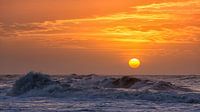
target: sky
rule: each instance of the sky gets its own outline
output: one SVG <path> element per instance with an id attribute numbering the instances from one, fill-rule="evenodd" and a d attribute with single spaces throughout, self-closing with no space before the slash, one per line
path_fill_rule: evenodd
<path id="1" fill-rule="evenodd" d="M 32 70 L 42 72 L 54 74 L 68 74 L 72 73 L 83 74 L 89 74 L 91 73 L 107 75 L 142 74 L 146 75 L 153 74 L 163 75 L 200 74 L 200 0 L 0 0 L 0 74 L 25 73 Z M 138 58 L 141 62 L 141 66 L 137 69 L 133 69 L 128 66 L 128 61 L 132 58 Z"/>

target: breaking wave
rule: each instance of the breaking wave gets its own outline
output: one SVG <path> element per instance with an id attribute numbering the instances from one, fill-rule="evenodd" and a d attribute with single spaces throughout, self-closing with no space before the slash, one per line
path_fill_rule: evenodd
<path id="1" fill-rule="evenodd" d="M 167 102 L 196 103 L 200 103 L 200 93 L 191 89 L 177 86 L 169 82 L 161 81 L 157 81 L 147 80 L 139 78 L 136 78 L 128 76 L 118 77 L 104 76 L 100 76 L 92 74 L 83 76 L 74 74 L 66 76 L 59 78 L 52 78 L 46 74 L 31 72 L 17 80 L 14 84 L 12 88 L 7 94 L 9 96 L 31 97 L 35 97 L 39 96 L 44 97 L 72 98 L 85 99 L 91 99 L 96 100 L 94 99 L 100 98 L 107 99 L 105 98 L 118 99 L 141 100 L 155 101 L 162 102 Z"/>

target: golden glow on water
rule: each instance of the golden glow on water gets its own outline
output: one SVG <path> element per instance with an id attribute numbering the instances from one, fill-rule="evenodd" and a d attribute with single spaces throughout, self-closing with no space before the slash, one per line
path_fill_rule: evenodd
<path id="1" fill-rule="evenodd" d="M 140 60 L 135 58 L 134 58 L 130 60 L 129 61 L 129 66 L 132 68 L 138 68 L 141 64 Z"/>

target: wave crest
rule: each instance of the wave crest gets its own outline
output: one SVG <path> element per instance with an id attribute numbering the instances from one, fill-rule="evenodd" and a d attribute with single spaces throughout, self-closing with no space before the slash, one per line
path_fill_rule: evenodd
<path id="1" fill-rule="evenodd" d="M 9 94 L 9 95 L 13 95 L 14 96 L 23 94 L 33 89 L 41 89 L 47 87 L 49 85 L 54 85 L 59 83 L 60 82 L 52 81 L 48 75 L 40 73 L 34 72 L 29 72 L 26 76 L 22 77 L 16 81 L 10 93 Z"/>

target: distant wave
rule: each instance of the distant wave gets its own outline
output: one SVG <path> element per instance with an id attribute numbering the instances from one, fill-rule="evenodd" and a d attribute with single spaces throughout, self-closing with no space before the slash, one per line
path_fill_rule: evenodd
<path id="1" fill-rule="evenodd" d="M 188 80 L 195 79 L 199 79 L 200 77 L 199 75 L 189 75 L 187 76 L 183 76 L 178 79 L 183 80 Z"/>
<path id="2" fill-rule="evenodd" d="M 200 94 L 190 89 L 177 86 L 169 82 L 161 81 L 155 81 L 140 79 L 128 76 L 118 77 L 102 76 L 98 76 L 93 74 L 84 76 L 74 74 L 57 79 L 53 79 L 49 76 L 45 74 L 39 73 L 31 72 L 16 81 L 12 88 L 12 89 L 6 94 L 10 96 L 31 97 L 37 96 L 48 97 L 74 98 L 84 99 L 84 98 L 88 99 L 105 98 L 124 99 L 135 100 L 146 100 L 150 101 L 169 102 L 194 103 L 200 103 Z"/>

